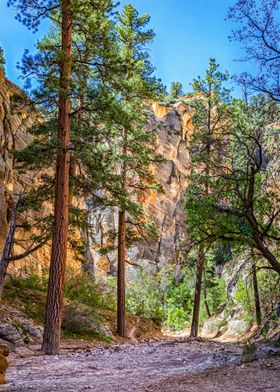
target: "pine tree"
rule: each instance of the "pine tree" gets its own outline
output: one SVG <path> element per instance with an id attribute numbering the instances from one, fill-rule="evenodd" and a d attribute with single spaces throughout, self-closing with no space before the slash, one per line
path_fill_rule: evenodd
<path id="1" fill-rule="evenodd" d="M 0 45 L 0 68 L 4 73 L 5 71 L 5 63 L 6 63 L 4 55 L 4 51 L 2 47 Z"/>
<path id="2" fill-rule="evenodd" d="M 152 30 L 144 30 L 151 18 L 146 14 L 141 16 L 132 5 L 124 6 L 123 12 L 118 16 L 118 38 L 120 46 L 120 56 L 123 67 L 123 73 L 117 87 L 121 92 L 119 96 L 123 107 L 126 113 L 126 121 L 121 128 L 119 161 L 121 188 L 118 202 L 119 208 L 118 239 L 118 301 L 117 330 L 119 335 L 125 336 L 125 272 L 126 250 L 133 238 L 137 239 L 140 233 L 133 233 L 133 224 L 141 231 L 145 226 L 143 221 L 144 213 L 138 202 L 141 193 L 155 185 L 149 165 L 158 159 L 155 154 L 155 134 L 147 131 L 144 125 L 148 117 L 148 113 L 145 107 L 145 101 L 154 97 L 161 89 L 161 85 L 152 75 L 154 70 L 150 62 L 146 49 L 146 45 L 153 40 L 154 34 Z M 130 223 L 128 228 L 127 223 L 128 216 Z"/>
<path id="3" fill-rule="evenodd" d="M 37 128 L 36 132 L 45 134 L 45 143 L 33 144 L 27 151 L 27 160 L 30 159 L 31 166 L 42 159 L 39 167 L 43 168 L 46 162 L 50 163 L 53 158 L 53 147 L 56 152 L 56 172 L 52 248 L 45 328 L 42 349 L 49 354 L 57 353 L 59 349 L 61 320 L 62 316 L 64 281 L 67 252 L 69 213 L 68 205 L 71 198 L 69 191 L 70 151 L 72 144 L 70 140 L 71 126 L 70 119 L 77 110 L 81 112 L 86 110 L 78 98 L 84 95 L 85 84 L 77 82 L 78 76 L 92 70 L 92 61 L 96 61 L 96 54 L 93 50 L 94 46 L 90 44 L 93 34 L 93 28 L 97 23 L 102 25 L 106 20 L 99 20 L 98 5 L 88 0 L 79 1 L 45 2 L 32 1 L 28 2 L 12 0 L 8 3 L 17 5 L 19 10 L 18 18 L 31 29 L 37 29 L 42 17 L 51 17 L 55 22 L 54 40 L 47 37 L 38 47 L 40 51 L 33 57 L 26 53 L 23 63 L 23 73 L 35 76 L 39 85 L 33 92 L 33 98 L 49 113 L 46 123 Z M 100 2 L 102 12 L 104 4 L 110 9 L 112 2 Z M 43 150 L 47 153 L 44 160 L 37 154 Z M 99 69 L 103 70 L 102 57 L 100 57 Z M 38 150 L 34 158 L 30 153 L 33 149 Z M 75 57 L 74 59 L 72 44 L 74 40 L 75 46 Z M 57 138 L 53 133 L 54 128 L 58 128 Z M 71 128 L 78 129 L 76 120 Z M 86 51 L 90 52 L 87 60 L 84 55 Z M 81 144 L 82 136 L 80 135 L 77 141 Z M 85 126 L 80 125 L 79 129 L 85 130 Z M 51 187 L 48 183 L 49 193 L 51 193 Z M 104 41 L 98 45 L 104 45 Z M 54 125 L 58 122 L 58 126 Z"/>
<path id="4" fill-rule="evenodd" d="M 181 96 L 183 95 L 183 87 L 182 83 L 181 83 L 177 81 L 171 83 L 171 98 L 173 99 L 177 99 Z"/>
<path id="5" fill-rule="evenodd" d="M 199 219 L 199 211 L 194 209 L 194 199 L 204 196 L 211 195 L 214 184 L 213 179 L 216 173 L 216 162 L 222 159 L 224 147 L 221 135 L 226 132 L 227 126 L 229 122 L 229 113 L 226 105 L 229 101 L 229 91 L 223 87 L 223 83 L 228 79 L 228 75 L 219 71 L 219 66 L 212 57 L 209 62 L 209 67 L 206 71 L 205 79 L 199 77 L 193 81 L 193 89 L 197 97 L 193 103 L 195 112 L 193 119 L 194 130 L 190 147 L 191 155 L 191 173 L 189 178 L 190 184 L 187 191 L 186 202 L 187 222 L 189 229 L 189 235 L 198 243 L 197 272 L 191 331 L 191 337 L 197 337 L 198 332 L 200 305 L 202 282 L 206 259 L 206 249 L 208 245 L 202 242 L 200 233 L 193 232 L 193 219 Z"/>

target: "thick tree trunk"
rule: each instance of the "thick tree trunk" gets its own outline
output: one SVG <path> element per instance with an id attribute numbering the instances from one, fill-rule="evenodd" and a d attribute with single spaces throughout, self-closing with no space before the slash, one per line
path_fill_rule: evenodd
<path id="1" fill-rule="evenodd" d="M 262 319 L 261 314 L 261 309 L 259 293 L 258 283 L 256 267 L 255 261 L 253 259 L 252 266 L 252 274 L 254 293 L 255 311 L 256 317 L 256 321 L 258 326 L 262 325 L 261 324 Z"/>
<path id="2" fill-rule="evenodd" d="M 70 149 L 70 119 L 71 103 L 70 99 L 71 85 L 71 65 L 72 43 L 72 31 L 71 0 L 62 0 L 62 54 L 60 72 L 59 122 L 58 137 L 58 148 L 56 168 L 56 183 L 55 194 L 54 221 L 51 256 L 46 313 L 42 349 L 46 354 L 58 354 L 60 346 L 60 336 L 63 308 L 64 285 L 66 261 L 67 257 L 68 223 L 69 183 Z"/>
<path id="3" fill-rule="evenodd" d="M 0 299 L 1 297 L 3 292 L 5 279 L 9 263 L 9 259 L 14 243 L 14 239 L 16 228 L 17 218 L 18 212 L 22 198 L 22 194 L 20 194 L 17 203 L 13 212 L 12 221 L 10 225 L 8 236 L 5 244 L 0 262 Z"/>
<path id="4" fill-rule="evenodd" d="M 117 283 L 118 281 L 117 288 L 117 332 L 120 336 L 125 337 L 125 294 L 125 267 L 126 247 L 125 240 L 126 232 L 125 211 L 119 211 L 118 236 L 118 266 Z"/>
<path id="5" fill-rule="evenodd" d="M 201 291 L 202 285 L 202 280 L 204 268 L 205 261 L 204 246 L 200 244 L 198 256 L 197 271 L 196 283 L 195 292 L 194 302 L 193 313 L 190 336 L 193 337 L 197 337 L 198 335 L 199 320 L 200 306 Z"/>

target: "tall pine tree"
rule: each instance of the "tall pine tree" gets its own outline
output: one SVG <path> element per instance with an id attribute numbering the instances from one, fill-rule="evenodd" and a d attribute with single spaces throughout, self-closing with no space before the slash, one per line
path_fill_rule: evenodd
<path id="1" fill-rule="evenodd" d="M 144 228 L 144 212 L 139 202 L 140 194 L 149 188 L 155 186 L 153 177 L 150 168 L 151 163 L 157 160 L 154 147 L 156 135 L 145 128 L 145 123 L 148 118 L 147 104 L 149 99 L 154 98 L 161 90 L 161 84 L 152 76 L 154 69 L 150 62 L 149 55 L 146 50 L 146 45 L 154 39 L 154 32 L 150 29 L 145 29 L 151 18 L 146 14 L 140 16 L 136 9 L 131 5 L 127 5 L 119 16 L 117 29 L 120 54 L 120 58 L 123 65 L 123 71 L 116 86 L 120 102 L 126 113 L 126 122 L 120 127 L 120 150 L 118 166 L 120 171 L 121 187 L 118 199 L 119 210 L 118 233 L 118 290 L 117 331 L 120 336 L 125 336 L 125 273 L 126 251 L 131 236 L 136 238 L 140 236 L 133 232 L 133 226 Z M 129 216 L 129 228 L 127 222 Z"/>
<path id="2" fill-rule="evenodd" d="M 212 57 L 209 62 L 209 66 L 206 72 L 205 79 L 199 77 L 193 81 L 193 89 L 197 97 L 193 102 L 194 110 L 193 123 L 194 129 L 190 147 L 191 167 L 191 172 L 189 178 L 189 187 L 187 191 L 186 200 L 187 223 L 189 230 L 189 234 L 193 240 L 197 242 L 198 251 L 196 273 L 196 281 L 191 332 L 191 337 L 196 337 L 198 333 L 201 294 L 203 274 L 205 269 L 206 255 L 207 249 L 211 243 L 204 243 L 201 239 L 201 235 L 193 231 L 193 220 L 197 218 L 199 211 L 194 208 L 194 201 L 198 198 L 206 197 L 212 193 L 212 188 L 215 184 L 214 180 L 216 172 L 216 163 L 222 159 L 224 146 L 224 139 L 220 136 L 226 132 L 229 121 L 229 113 L 227 105 L 229 101 L 229 91 L 223 87 L 223 83 L 228 79 L 228 75 L 219 71 L 219 66 Z"/>

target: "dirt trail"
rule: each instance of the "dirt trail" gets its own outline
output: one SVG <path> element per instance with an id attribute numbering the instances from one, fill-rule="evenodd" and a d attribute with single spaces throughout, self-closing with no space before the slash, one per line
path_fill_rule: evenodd
<path id="1" fill-rule="evenodd" d="M 133 345 L 120 345 L 80 350 L 76 350 L 59 356 L 35 356 L 28 358 L 19 358 L 12 361 L 7 377 L 9 382 L 6 386 L 0 387 L 0 391 L 19 391 L 48 392 L 61 391 L 74 392 L 93 390 L 98 392 L 155 391 L 221 391 L 225 392 L 238 391 L 266 391 L 266 389 L 257 389 L 259 383 L 252 389 L 230 389 L 230 384 L 224 389 L 211 388 L 215 383 L 210 380 L 212 374 L 219 379 L 222 386 L 225 371 L 229 381 L 235 381 L 229 374 L 236 372 L 236 368 L 243 371 L 244 367 L 240 367 L 241 347 L 237 345 L 187 340 L 182 341 L 174 340 Z M 278 357 L 275 370 L 270 372 L 275 376 L 275 389 L 271 386 L 270 391 L 280 392 L 280 387 L 276 384 L 279 379 L 280 362 Z"/>

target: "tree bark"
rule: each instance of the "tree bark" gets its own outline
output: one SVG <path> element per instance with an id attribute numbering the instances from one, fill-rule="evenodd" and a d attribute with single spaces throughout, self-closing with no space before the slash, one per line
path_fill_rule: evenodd
<path id="1" fill-rule="evenodd" d="M 118 263 L 117 286 L 117 332 L 120 336 L 125 337 L 126 333 L 125 322 L 125 271 L 126 247 L 126 214 L 124 210 L 119 210 L 118 235 Z M 127 165 L 125 159 L 127 152 L 127 142 L 128 136 L 127 131 L 128 130 L 124 129 L 123 138 L 123 151 L 124 161 L 122 167 L 122 190 L 125 194 L 127 190 L 127 173 L 126 175 Z"/>
<path id="2" fill-rule="evenodd" d="M 260 326 L 262 321 L 261 313 L 261 309 L 259 293 L 258 283 L 256 267 L 255 260 L 253 260 L 252 263 L 252 275 L 253 283 L 254 295 L 255 309 L 256 321 L 258 326 Z"/>
<path id="3" fill-rule="evenodd" d="M 9 258 L 14 244 L 14 240 L 16 228 L 17 218 L 18 212 L 22 198 L 22 194 L 20 194 L 14 210 L 13 212 L 12 221 L 10 225 L 8 236 L 5 244 L 0 262 L 0 299 L 1 297 L 3 292 L 5 279 L 9 263 Z"/>
<path id="4" fill-rule="evenodd" d="M 193 313 L 190 336 L 193 337 L 197 337 L 198 335 L 199 320 L 200 308 L 200 300 L 201 296 L 202 280 L 203 274 L 205 261 L 204 246 L 200 245 L 199 249 L 197 267 L 197 275 L 196 280 L 195 295 L 194 300 Z"/>
<path id="5" fill-rule="evenodd" d="M 207 293 L 206 289 L 203 290 L 204 294 L 204 303 L 208 319 L 209 318 L 211 317 L 211 314 L 207 299 Z"/>
<path id="6" fill-rule="evenodd" d="M 126 246 L 125 242 L 126 228 L 125 215 L 125 211 L 119 211 L 118 236 L 118 266 L 117 283 L 118 281 L 117 288 L 117 332 L 119 336 L 125 337 L 125 279 L 125 268 Z"/>
<path id="7" fill-rule="evenodd" d="M 60 336 L 63 308 L 64 286 L 67 253 L 69 202 L 69 180 L 70 158 L 70 120 L 71 102 L 70 98 L 71 88 L 71 66 L 72 44 L 72 29 L 71 0 L 62 0 L 62 54 L 60 68 L 60 85 L 59 108 L 58 147 L 56 167 L 56 181 L 54 211 L 54 222 L 52 244 L 50 267 L 46 311 L 42 350 L 47 354 L 58 354 L 60 346 Z"/>

